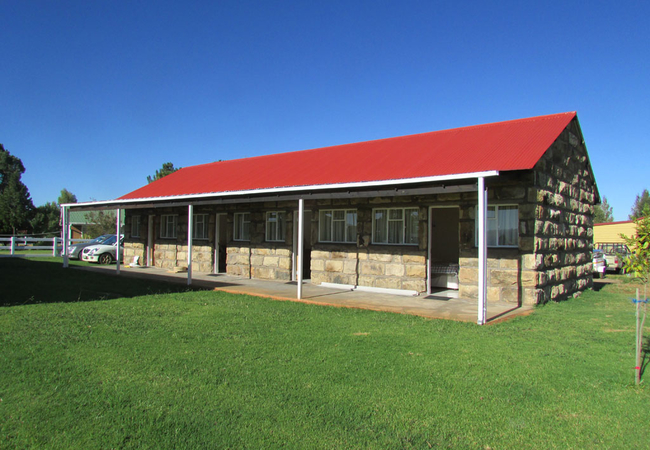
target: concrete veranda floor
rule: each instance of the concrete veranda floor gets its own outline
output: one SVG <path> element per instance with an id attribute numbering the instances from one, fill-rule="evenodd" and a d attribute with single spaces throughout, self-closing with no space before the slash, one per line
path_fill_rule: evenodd
<path id="1" fill-rule="evenodd" d="M 192 273 L 192 285 L 200 287 L 220 291 L 250 295 L 286 301 L 291 301 L 329 306 L 355 308 L 414 315 L 430 318 L 472 322 L 476 322 L 478 305 L 476 300 L 433 295 L 408 296 L 353 290 L 346 290 L 317 286 L 307 282 L 303 285 L 303 299 L 297 300 L 297 282 L 284 282 L 250 279 L 219 274 Z M 148 267 L 132 268 L 128 266 L 121 266 L 119 276 L 149 278 L 187 284 L 187 273 L 174 273 L 163 269 Z M 488 302 L 488 324 L 531 313 L 535 309 L 530 306 L 520 306 L 504 302 Z M 115 273 L 115 266 L 69 266 L 75 270 L 85 270 Z"/>

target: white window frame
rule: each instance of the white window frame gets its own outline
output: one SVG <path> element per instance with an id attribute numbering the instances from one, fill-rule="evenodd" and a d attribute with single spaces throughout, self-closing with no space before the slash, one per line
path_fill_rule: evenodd
<path id="1" fill-rule="evenodd" d="M 138 238 L 140 237 L 141 217 L 140 215 L 133 215 L 131 218 L 131 237 L 134 238 Z"/>
<path id="2" fill-rule="evenodd" d="M 496 231 L 496 238 L 497 242 L 491 244 L 487 242 L 489 238 L 486 235 L 486 241 L 489 248 L 519 248 L 519 216 L 518 212 L 519 204 L 501 204 L 499 205 L 487 205 L 486 228 L 489 236 L 489 231 L 492 225 Z M 517 212 L 517 243 L 508 245 L 502 244 L 499 243 L 499 224 L 498 220 L 499 214 L 499 208 L 503 207 L 515 207 Z M 476 209 L 477 213 L 475 221 L 475 247 L 478 247 L 478 209 Z M 494 208 L 494 217 L 490 217 L 490 209 Z"/>
<path id="3" fill-rule="evenodd" d="M 178 214 L 166 214 L 161 216 L 160 233 L 160 239 L 175 239 L 177 236 L 178 218 Z M 172 233 L 168 235 L 170 224 L 172 227 Z"/>
<path id="4" fill-rule="evenodd" d="M 250 212 L 239 212 L 234 214 L 234 224 L 233 241 L 250 241 Z"/>
<path id="5" fill-rule="evenodd" d="M 286 213 L 283 211 L 268 211 L 266 214 L 266 227 L 265 234 L 266 242 L 285 242 Z M 281 226 L 276 226 L 274 236 L 271 235 L 273 234 L 270 230 L 270 226 L 272 223 L 281 224 Z"/>
<path id="6" fill-rule="evenodd" d="M 398 245 L 419 246 L 419 207 L 404 207 L 402 208 L 373 208 L 372 213 L 372 243 L 379 245 Z M 418 230 L 416 236 L 416 243 L 406 242 L 407 232 L 406 223 L 407 225 L 406 215 L 407 211 L 417 210 L 418 218 Z M 386 242 L 376 240 L 376 220 L 375 215 L 377 211 L 386 211 L 386 229 L 384 230 L 386 237 Z M 402 242 L 388 242 L 388 238 L 389 222 L 402 222 Z M 402 210 L 402 219 L 389 219 L 390 215 L 390 211 L 394 211 L 397 210 Z"/>
<path id="7" fill-rule="evenodd" d="M 347 215 L 350 213 L 354 214 L 354 226 L 356 230 L 358 222 L 358 213 L 356 209 L 324 209 L 319 211 L 319 233 L 318 231 L 319 242 L 326 243 L 356 243 L 357 234 L 355 230 L 354 234 L 349 231 L 350 227 L 347 222 Z M 334 240 L 334 222 L 343 222 L 344 226 L 344 240 Z M 329 212 L 331 215 L 329 219 L 330 223 L 330 234 L 329 239 L 323 239 L 322 233 L 323 231 L 323 221 L 328 219 L 323 217 L 323 215 Z M 335 219 L 333 214 L 337 211 L 342 211 L 344 215 L 343 219 Z"/>
<path id="8" fill-rule="evenodd" d="M 207 240 L 209 237 L 208 227 L 209 223 L 209 214 L 200 213 L 198 214 L 193 214 L 193 240 Z"/>

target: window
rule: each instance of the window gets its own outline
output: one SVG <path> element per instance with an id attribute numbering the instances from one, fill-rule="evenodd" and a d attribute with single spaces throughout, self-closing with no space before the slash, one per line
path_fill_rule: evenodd
<path id="1" fill-rule="evenodd" d="M 176 238 L 177 220 L 177 215 L 161 215 L 161 223 L 160 238 Z"/>
<path id="2" fill-rule="evenodd" d="M 273 242 L 284 242 L 285 238 L 284 230 L 285 214 L 284 212 L 277 211 L 273 212 L 267 212 L 266 217 L 266 241 Z"/>
<path id="3" fill-rule="evenodd" d="M 488 206 L 486 219 L 487 225 L 487 245 L 491 247 L 518 247 L 518 207 L 515 205 L 497 205 L 495 206 Z M 475 245 L 478 245 L 478 213 L 475 223 Z"/>
<path id="4" fill-rule="evenodd" d="M 140 228 L 141 224 L 139 215 L 134 215 L 133 217 L 132 215 L 131 226 L 131 237 L 140 237 Z"/>
<path id="5" fill-rule="evenodd" d="M 208 214 L 193 214 L 193 239 L 208 239 Z"/>
<path id="6" fill-rule="evenodd" d="M 234 241 L 250 241 L 250 213 L 234 213 Z"/>
<path id="7" fill-rule="evenodd" d="M 320 242 L 355 243 L 357 231 L 357 210 L 321 210 L 319 214 L 319 238 Z"/>
<path id="8" fill-rule="evenodd" d="M 419 208 L 386 208 L 373 210 L 373 243 L 384 244 L 401 244 L 414 245 L 418 244 Z"/>

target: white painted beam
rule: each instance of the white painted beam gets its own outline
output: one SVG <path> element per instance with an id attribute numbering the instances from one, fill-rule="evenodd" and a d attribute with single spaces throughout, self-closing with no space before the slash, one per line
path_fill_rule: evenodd
<path id="1" fill-rule="evenodd" d="M 115 252 L 116 258 L 116 274 L 119 275 L 120 273 L 120 267 L 122 255 L 121 254 L 120 238 L 121 236 L 121 210 L 117 208 L 116 213 L 116 254 Z"/>
<path id="2" fill-rule="evenodd" d="M 188 241 L 187 258 L 188 267 L 187 268 L 187 285 L 192 285 L 192 253 L 193 229 L 193 206 L 191 203 L 188 207 L 188 216 L 187 237 Z"/>
<path id="3" fill-rule="evenodd" d="M 63 267 L 66 268 L 69 266 L 68 250 L 69 242 L 69 207 L 63 206 L 61 211 L 62 217 L 62 234 L 63 248 L 62 252 L 63 260 Z"/>
<path id="4" fill-rule="evenodd" d="M 297 278 L 297 299 L 301 299 L 302 297 L 303 272 L 304 248 L 304 204 L 304 199 L 300 198 L 298 201 L 299 206 L 298 211 L 298 227 L 297 258 L 296 266 Z"/>
<path id="5" fill-rule="evenodd" d="M 487 307 L 487 251 L 487 223 L 486 219 L 487 213 L 487 191 L 485 187 L 485 179 L 479 176 L 478 181 L 478 314 L 477 323 L 481 325 L 486 323 Z"/>

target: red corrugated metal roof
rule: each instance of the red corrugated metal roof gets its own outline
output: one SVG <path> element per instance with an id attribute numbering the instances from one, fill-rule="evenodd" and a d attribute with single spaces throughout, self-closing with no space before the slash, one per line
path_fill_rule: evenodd
<path id="1" fill-rule="evenodd" d="M 119 199 L 133 199 L 309 186 L 331 185 L 345 183 L 374 182 L 481 172 L 531 169 L 575 116 L 576 112 L 557 114 L 425 133 L 307 150 L 225 161 L 187 167 L 121 197 Z"/>

